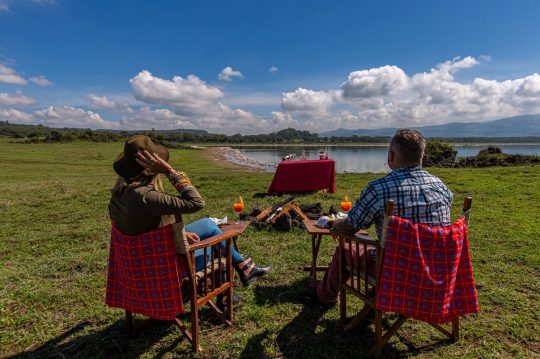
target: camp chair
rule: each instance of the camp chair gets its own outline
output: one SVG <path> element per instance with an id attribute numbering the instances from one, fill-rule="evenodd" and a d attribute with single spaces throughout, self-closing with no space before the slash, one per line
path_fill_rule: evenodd
<path id="1" fill-rule="evenodd" d="M 371 353 L 377 358 L 381 355 L 383 347 L 409 317 L 401 314 L 391 327 L 383 334 L 383 311 L 378 309 L 379 291 L 381 280 L 381 274 L 384 266 L 385 252 L 385 243 L 387 238 L 390 219 L 394 204 L 393 200 L 389 200 L 386 205 L 381 241 L 362 235 L 344 235 L 334 230 L 330 231 L 339 242 L 340 264 L 340 322 L 345 331 L 352 329 L 362 321 L 370 312 L 375 311 L 375 345 Z M 347 293 L 352 294 L 364 302 L 364 306 L 357 315 L 347 323 L 346 318 L 346 299 Z M 454 342 L 459 339 L 459 317 L 451 320 L 451 328 L 447 329 L 439 324 L 432 322 L 427 322 Z M 472 202 L 472 197 L 468 197 L 464 200 L 463 211 L 463 221 L 467 226 Z M 376 255 L 374 264 L 368 253 L 368 249 L 375 250 Z M 347 281 L 344 275 L 345 271 L 351 275 Z M 365 255 L 359 255 L 362 248 Z M 357 249 L 354 254 L 349 249 Z M 371 270 L 368 262 L 371 262 Z"/>
<path id="2" fill-rule="evenodd" d="M 130 338 L 134 332 L 132 323 L 133 313 L 139 313 L 157 319 L 172 320 L 182 332 L 183 336 L 190 341 L 195 352 L 199 352 L 203 349 L 200 345 L 199 314 L 200 308 L 206 304 L 226 326 L 232 326 L 233 314 L 233 284 L 234 274 L 231 257 L 231 241 L 236 242 L 236 237 L 243 231 L 236 226 L 225 226 L 222 233 L 191 245 L 187 243 L 182 233 L 182 227 L 177 224 L 173 224 L 141 235 L 152 238 L 153 232 L 161 231 L 161 237 L 167 237 L 166 246 L 156 251 L 157 247 L 154 243 L 142 249 L 150 256 L 164 259 L 165 263 L 173 263 L 173 269 L 176 273 L 176 281 L 179 286 L 175 288 L 175 295 L 170 298 L 182 298 L 180 291 L 189 297 L 190 305 L 190 318 L 191 326 L 189 330 L 177 314 L 183 313 L 183 303 L 173 303 L 176 307 L 181 306 L 181 308 L 171 316 L 154 315 L 146 311 L 139 311 L 121 303 L 110 303 L 109 288 L 115 283 L 111 279 L 111 259 L 109 263 L 109 278 L 107 288 L 107 305 L 125 309 L 127 330 Z M 203 249 L 205 255 L 210 254 L 209 264 L 201 271 L 196 272 L 194 250 Z M 226 307 L 225 314 L 212 300 L 219 296 L 226 296 Z M 152 274 L 156 275 L 157 271 L 150 271 L 142 274 L 145 283 L 152 279 Z M 225 256 L 218 248 L 221 241 L 226 241 Z M 143 293 L 134 293 L 139 299 Z M 162 291 L 159 296 L 165 295 Z M 148 304 L 139 303 L 144 306 Z"/>

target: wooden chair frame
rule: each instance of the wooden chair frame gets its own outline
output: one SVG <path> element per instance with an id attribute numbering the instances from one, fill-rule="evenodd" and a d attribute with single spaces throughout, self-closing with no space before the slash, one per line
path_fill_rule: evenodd
<path id="1" fill-rule="evenodd" d="M 237 248 L 237 237 L 241 234 L 241 230 L 225 226 L 221 234 L 211 237 L 192 245 L 187 245 L 184 253 L 178 255 L 182 257 L 187 268 L 187 276 L 183 281 L 182 286 L 187 285 L 190 301 L 190 330 L 177 316 L 173 321 L 180 329 L 184 337 L 190 341 L 194 352 L 201 352 L 199 322 L 199 309 L 206 304 L 227 327 L 232 326 L 233 316 L 233 290 L 234 272 L 231 255 L 231 243 Z M 210 250 L 209 264 L 202 271 L 202 275 L 198 280 L 195 265 L 195 258 L 194 251 L 203 249 L 205 257 Z M 227 300 L 225 314 L 212 300 L 219 295 L 224 295 Z M 126 324 L 129 337 L 133 335 L 132 313 L 126 309 Z M 226 241 L 225 254 L 215 248 L 223 241 Z M 221 260 L 225 258 L 225 263 Z"/>
<path id="2" fill-rule="evenodd" d="M 330 231 L 339 240 L 340 270 L 340 322 L 345 331 L 352 329 L 362 321 L 371 311 L 375 311 L 375 345 L 371 353 L 376 357 L 380 357 L 384 346 L 408 318 L 401 314 L 391 327 L 383 334 L 383 312 L 376 309 L 376 301 L 385 253 L 385 243 L 387 235 L 389 221 L 394 207 L 394 200 L 387 200 L 381 242 L 368 236 L 358 234 L 354 235 L 344 235 L 334 230 Z M 346 318 L 346 299 L 347 293 L 352 294 L 364 302 L 364 306 L 356 316 L 347 323 Z M 447 329 L 440 325 L 428 323 L 455 343 L 459 338 L 459 317 L 451 322 L 451 328 Z M 375 275 L 369 273 L 367 250 L 375 248 L 376 254 Z M 472 204 L 472 197 L 465 197 L 462 215 L 468 225 Z M 356 247 L 356 262 L 353 261 L 352 251 L 346 249 Z M 360 248 L 363 248 L 365 254 L 361 259 L 358 253 Z M 350 275 L 349 280 L 345 280 L 344 271 L 348 271 Z M 350 265 L 346 266 L 347 255 Z"/>

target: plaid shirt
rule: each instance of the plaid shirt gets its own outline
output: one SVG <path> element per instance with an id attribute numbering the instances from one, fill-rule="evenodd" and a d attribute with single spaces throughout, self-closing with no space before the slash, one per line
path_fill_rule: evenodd
<path id="1" fill-rule="evenodd" d="M 348 214 L 348 219 L 355 229 L 366 229 L 375 223 L 378 238 L 381 238 L 386 202 L 390 199 L 394 199 L 394 210 L 393 215 L 409 220 L 415 223 L 421 223 L 434 226 L 450 225 L 450 209 L 453 198 L 453 194 L 440 179 L 430 174 L 419 166 L 418 167 L 400 168 L 394 170 L 384 177 L 371 181 L 363 191 Z"/>

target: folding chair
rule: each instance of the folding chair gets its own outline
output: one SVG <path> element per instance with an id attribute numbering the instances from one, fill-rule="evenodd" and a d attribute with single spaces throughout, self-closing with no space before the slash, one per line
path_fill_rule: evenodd
<path id="1" fill-rule="evenodd" d="M 409 317 L 402 314 L 384 334 L 383 331 L 383 311 L 377 308 L 377 303 L 385 254 L 385 243 L 387 238 L 390 219 L 394 205 L 394 200 L 388 200 L 386 207 L 381 241 L 362 235 L 345 235 L 331 229 L 331 233 L 339 240 L 340 266 L 340 322 L 345 331 L 352 329 L 362 321 L 371 311 L 375 311 L 375 345 L 372 352 L 376 358 L 381 355 L 383 347 Z M 364 302 L 364 306 L 357 315 L 347 323 L 346 302 L 347 293 L 354 295 Z M 454 342 L 459 338 L 459 317 L 451 320 L 451 328 L 447 329 L 439 324 L 427 322 Z M 466 197 L 464 202 L 462 215 L 466 226 L 468 223 L 472 202 L 472 197 Z M 375 250 L 375 264 L 368 254 L 368 250 Z M 347 271 L 349 278 L 344 275 Z"/>
<path id="2" fill-rule="evenodd" d="M 234 226 L 225 226 L 222 233 L 191 245 L 187 243 L 181 233 L 181 228 L 175 224 L 168 226 L 163 234 L 167 237 L 168 249 L 156 251 L 157 245 L 149 245 L 143 249 L 150 256 L 154 255 L 158 258 L 163 258 L 165 262 L 170 262 L 177 266 L 177 282 L 180 290 L 189 296 L 190 306 L 190 330 L 184 324 L 179 315 L 174 315 L 172 320 L 180 329 L 184 337 L 190 341 L 194 352 L 202 351 L 200 344 L 199 315 L 200 308 L 206 304 L 227 327 L 232 326 L 233 314 L 233 286 L 234 274 L 231 257 L 231 241 L 236 241 L 236 237 L 243 231 Z M 107 300 L 108 305 L 125 309 L 127 330 L 130 337 L 133 333 L 132 317 L 134 313 L 140 313 L 146 316 L 155 317 L 147 312 L 134 310 L 132 306 L 109 302 L 109 293 L 111 265 L 111 259 L 109 265 L 109 274 Z M 196 272 L 194 251 L 202 248 L 205 256 L 209 255 L 210 259 L 202 271 Z M 225 313 L 212 301 L 219 295 L 227 298 Z M 157 275 L 157 271 L 143 273 L 142 277 L 148 282 L 148 276 Z M 226 241 L 225 255 L 218 248 L 221 241 Z M 151 236 L 151 231 L 140 236 Z M 175 245 L 171 243 L 173 238 L 177 238 Z M 183 265 L 187 273 L 180 271 Z M 164 227 L 155 231 L 164 230 Z M 155 319 L 164 319 L 159 316 Z M 177 255 L 174 249 L 176 243 L 176 248 Z"/>

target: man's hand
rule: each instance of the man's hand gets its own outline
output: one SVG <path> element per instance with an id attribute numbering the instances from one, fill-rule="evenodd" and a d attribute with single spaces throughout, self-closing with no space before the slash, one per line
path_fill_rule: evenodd
<path id="1" fill-rule="evenodd" d="M 136 159 L 137 163 L 146 169 L 153 173 L 169 173 L 173 168 L 167 162 L 162 159 L 155 153 L 151 153 L 146 150 L 142 151 L 138 151 Z"/>
<path id="2" fill-rule="evenodd" d="M 352 225 L 347 218 L 342 218 L 344 219 L 338 219 L 332 222 L 332 228 L 341 233 L 348 235 L 352 235 L 356 233 L 357 229 L 352 226 Z"/>
<path id="3" fill-rule="evenodd" d="M 185 234 L 189 244 L 193 244 L 200 241 L 200 240 L 199 236 L 195 233 L 191 232 L 185 232 Z"/>

